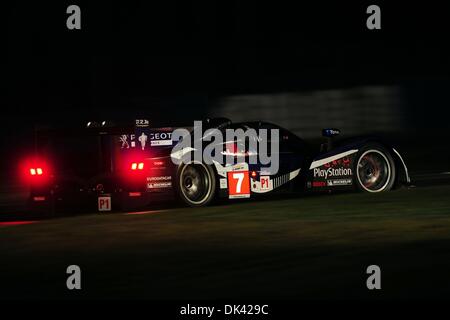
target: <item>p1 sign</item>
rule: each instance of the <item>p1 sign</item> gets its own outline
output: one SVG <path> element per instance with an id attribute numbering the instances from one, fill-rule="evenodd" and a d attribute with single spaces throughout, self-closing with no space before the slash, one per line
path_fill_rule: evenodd
<path id="1" fill-rule="evenodd" d="M 103 211 L 111 211 L 111 197 L 109 196 L 102 196 L 98 197 L 98 211 L 102 212 Z"/>

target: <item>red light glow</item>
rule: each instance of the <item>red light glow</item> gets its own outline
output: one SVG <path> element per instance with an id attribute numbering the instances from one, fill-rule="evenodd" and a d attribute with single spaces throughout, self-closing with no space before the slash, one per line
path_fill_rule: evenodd
<path id="1" fill-rule="evenodd" d="M 142 162 L 138 162 L 140 163 L 133 162 L 131 165 L 131 170 L 143 170 L 144 166 L 144 163 Z"/>
<path id="2" fill-rule="evenodd" d="M 18 163 L 18 167 L 19 171 L 18 174 L 20 179 L 24 184 L 43 185 L 49 183 L 53 178 L 52 171 L 52 167 L 46 159 L 34 157 L 30 157 L 22 160 Z"/>
<path id="3" fill-rule="evenodd" d="M 39 167 L 37 168 L 30 168 L 30 175 L 32 176 L 39 175 L 43 175 L 43 169 Z"/>
<path id="4" fill-rule="evenodd" d="M 0 222 L 0 225 L 1 227 L 6 226 L 12 226 L 23 225 L 37 223 L 37 221 L 10 221 L 8 222 Z"/>
<path id="5" fill-rule="evenodd" d="M 30 168 L 30 175 L 34 176 L 37 175 L 43 175 L 43 169 L 39 167 L 37 168 Z"/>

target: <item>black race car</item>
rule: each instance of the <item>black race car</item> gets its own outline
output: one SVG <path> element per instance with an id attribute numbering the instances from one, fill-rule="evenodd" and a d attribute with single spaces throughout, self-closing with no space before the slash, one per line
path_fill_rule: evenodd
<path id="1" fill-rule="evenodd" d="M 322 134 L 327 140 L 316 148 L 289 131 L 274 124 L 266 122 L 250 122 L 234 123 L 226 118 L 204 120 L 200 137 L 190 137 L 191 147 L 181 147 L 184 136 L 173 137 L 176 129 L 182 129 L 187 133 L 192 133 L 195 129 L 189 126 L 165 127 L 153 127 L 148 120 L 137 120 L 135 126 L 123 127 L 94 127 L 87 130 L 96 142 L 88 158 L 77 151 L 80 167 L 83 162 L 84 175 L 68 170 L 63 171 L 61 164 L 50 165 L 39 160 L 29 168 L 32 176 L 30 202 L 35 205 L 55 208 L 58 204 L 68 203 L 73 206 L 96 205 L 99 211 L 106 211 L 144 206 L 154 202 L 178 199 L 190 206 L 205 206 L 220 198 L 235 199 L 269 196 L 275 193 L 349 191 L 361 191 L 375 193 L 386 191 L 410 182 L 407 168 L 401 154 L 390 145 L 378 138 L 367 136 L 337 141 L 333 138 L 340 134 L 338 129 L 323 129 Z M 267 170 L 267 165 L 257 161 L 251 161 L 251 157 L 258 154 L 258 149 L 252 148 L 251 139 L 260 140 L 259 134 L 246 136 L 244 141 L 237 139 L 217 142 L 207 137 L 206 133 L 209 128 L 224 133 L 228 130 L 240 130 L 246 132 L 252 129 L 258 133 L 262 129 L 277 130 L 278 149 L 269 152 L 272 157 L 278 160 L 276 171 Z M 186 156 L 210 146 L 219 147 L 230 162 L 211 161 L 207 162 Z M 71 149 L 70 144 L 60 142 L 67 150 Z M 40 159 L 50 157 L 41 151 Z"/>

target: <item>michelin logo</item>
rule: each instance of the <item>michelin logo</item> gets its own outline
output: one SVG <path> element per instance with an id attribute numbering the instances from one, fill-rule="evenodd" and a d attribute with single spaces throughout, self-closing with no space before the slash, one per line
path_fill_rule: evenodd
<path id="1" fill-rule="evenodd" d="M 314 171 L 314 177 L 321 177 L 327 179 L 328 177 L 332 177 L 345 176 L 352 175 L 352 170 L 349 168 L 331 168 L 325 169 L 315 168 Z"/>
<path id="2" fill-rule="evenodd" d="M 331 187 L 336 186 L 343 186 L 352 185 L 352 179 L 334 179 L 332 180 L 328 180 L 327 182 L 327 186 Z"/>

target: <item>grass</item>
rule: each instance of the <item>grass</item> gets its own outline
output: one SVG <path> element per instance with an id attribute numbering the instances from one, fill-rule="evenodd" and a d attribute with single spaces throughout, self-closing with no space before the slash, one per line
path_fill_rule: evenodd
<path id="1" fill-rule="evenodd" d="M 41 221 L 36 224 L 0 227 L 0 298 L 139 298 L 162 299 L 258 298 L 293 299 L 404 298 L 450 297 L 450 186 L 412 189 L 403 189 L 384 194 L 347 194 L 231 204 L 197 209 L 179 208 L 152 212 L 138 215 L 116 214 L 97 214 Z M 82 269 L 82 291 L 76 292 L 65 290 L 66 266 L 77 263 Z M 366 267 L 371 264 L 380 265 L 382 272 L 382 290 L 373 292 L 366 289 Z"/>

